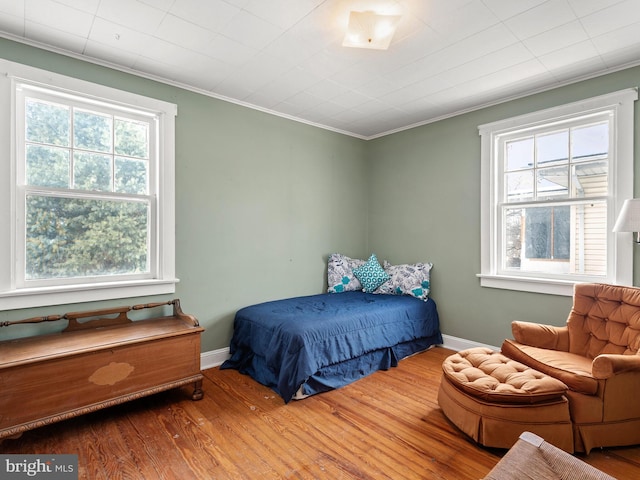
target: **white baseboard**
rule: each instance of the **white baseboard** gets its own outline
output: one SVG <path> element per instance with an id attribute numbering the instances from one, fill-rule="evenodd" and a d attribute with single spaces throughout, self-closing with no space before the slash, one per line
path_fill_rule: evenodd
<path id="1" fill-rule="evenodd" d="M 207 352 L 203 352 L 201 355 L 201 368 L 202 370 L 219 366 L 226 360 L 230 357 L 229 348 L 225 346 L 225 348 L 215 350 Z"/>
<path id="2" fill-rule="evenodd" d="M 442 347 L 457 351 L 459 351 L 475 347 L 484 347 L 499 351 L 501 348 L 447 335 L 443 335 L 443 342 Z M 230 357 L 229 348 L 229 347 L 201 353 L 201 369 L 205 369 L 217 367 Z"/>
<path id="3" fill-rule="evenodd" d="M 476 347 L 484 347 L 489 348 L 496 351 L 500 351 L 500 347 L 498 347 L 486 344 L 480 343 L 465 339 L 451 336 L 443 334 L 443 342 L 442 347 L 458 351 Z"/>

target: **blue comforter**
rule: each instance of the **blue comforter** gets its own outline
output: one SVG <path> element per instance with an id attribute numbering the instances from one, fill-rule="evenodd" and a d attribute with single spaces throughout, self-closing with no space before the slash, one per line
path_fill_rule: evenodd
<path id="1" fill-rule="evenodd" d="M 424 301 L 409 296 L 379 295 L 360 292 L 347 292 L 338 294 L 322 294 L 268 302 L 243 308 L 237 312 L 230 347 L 231 357 L 220 367 L 237 369 L 273 389 L 288 403 L 300 387 L 308 381 L 315 386 L 308 393 L 334 388 L 355 379 L 352 371 L 345 372 L 345 365 L 358 370 L 356 377 L 366 375 L 378 369 L 396 365 L 399 359 L 438 343 L 442 343 L 436 306 L 432 299 Z M 318 387 L 318 382 L 322 383 L 324 378 L 325 387 Z"/>

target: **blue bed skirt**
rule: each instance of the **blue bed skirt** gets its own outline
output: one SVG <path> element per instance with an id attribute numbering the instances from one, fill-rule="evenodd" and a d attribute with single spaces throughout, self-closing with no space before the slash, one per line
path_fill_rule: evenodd
<path id="1" fill-rule="evenodd" d="M 358 292 L 346 292 L 338 294 L 322 294 L 268 302 L 244 308 L 237 312 L 230 347 L 231 357 L 220 367 L 235 369 L 272 388 L 288 403 L 299 391 L 306 396 L 341 387 L 375 371 L 396 366 L 400 359 L 442 343 L 436 304 L 431 298 L 425 301 L 408 296 L 380 295 Z"/>

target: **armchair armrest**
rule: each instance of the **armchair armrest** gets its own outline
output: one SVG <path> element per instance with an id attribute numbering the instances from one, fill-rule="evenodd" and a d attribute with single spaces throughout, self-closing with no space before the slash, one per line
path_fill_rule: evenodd
<path id="1" fill-rule="evenodd" d="M 560 327 L 549 325 L 518 321 L 512 321 L 512 333 L 515 340 L 519 343 L 536 347 L 562 351 L 569 351 L 569 337 L 568 328 L 565 326 Z"/>
<path id="2" fill-rule="evenodd" d="M 601 354 L 594 358 L 592 365 L 592 375 L 598 379 L 605 379 L 621 373 L 633 371 L 640 372 L 640 355 Z"/>

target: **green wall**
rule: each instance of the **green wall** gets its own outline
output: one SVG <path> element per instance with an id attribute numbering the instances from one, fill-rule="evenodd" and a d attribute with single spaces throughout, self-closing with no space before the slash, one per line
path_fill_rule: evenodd
<path id="1" fill-rule="evenodd" d="M 326 256 L 336 251 L 364 259 L 371 252 L 394 263 L 433 261 L 432 294 L 440 311 L 443 334 L 497 346 L 510 334 L 510 321 L 517 319 L 563 325 L 570 308 L 571 298 L 484 288 L 479 286 L 480 254 L 480 143 L 477 125 L 637 85 L 640 80 L 640 68 L 634 68 L 451 118 L 366 142 L 92 64 L 0 39 L 0 54 L 2 58 L 176 103 L 179 107 L 176 128 L 176 270 L 180 280 L 175 296 L 126 299 L 109 302 L 0 312 L 0 321 L 113 305 L 125 305 L 180 297 L 184 310 L 197 316 L 206 330 L 203 339 L 203 352 L 228 346 L 235 310 L 260 301 L 322 292 L 326 285 Z"/>
<path id="2" fill-rule="evenodd" d="M 176 121 L 176 270 L 179 281 L 175 295 L 0 312 L 0 321 L 27 318 L 32 316 L 180 298 L 183 310 L 196 316 L 205 329 L 202 348 L 205 352 L 229 346 L 234 311 L 252 303 L 291 296 L 320 293 L 326 288 L 326 258 L 333 251 L 359 257 L 366 255 L 366 163 L 364 141 L 285 119 L 188 91 L 5 40 L 0 39 L 0 57 L 17 62 L 175 103 L 179 106 Z M 0 338 L 7 336 L 23 327 L 0 330 Z"/>
<path id="3" fill-rule="evenodd" d="M 377 139 L 367 143 L 368 168 L 370 173 L 368 247 L 380 257 L 394 263 L 432 262 L 432 296 L 438 305 L 443 333 L 499 347 L 504 337 L 511 337 L 510 324 L 514 319 L 560 325 L 564 324 L 571 307 L 571 297 L 518 292 L 480 287 L 480 281 L 476 276 L 480 271 L 480 138 L 477 127 L 483 124 L 614 91 L 637 86 L 640 82 L 640 68 L 633 68 L 469 113 Z M 636 139 L 640 133 L 639 107 L 636 101 Z M 635 286 L 640 271 L 634 264 Z M 638 158 L 638 142 L 636 142 L 634 158 Z M 635 176 L 640 175 L 636 161 Z"/>

